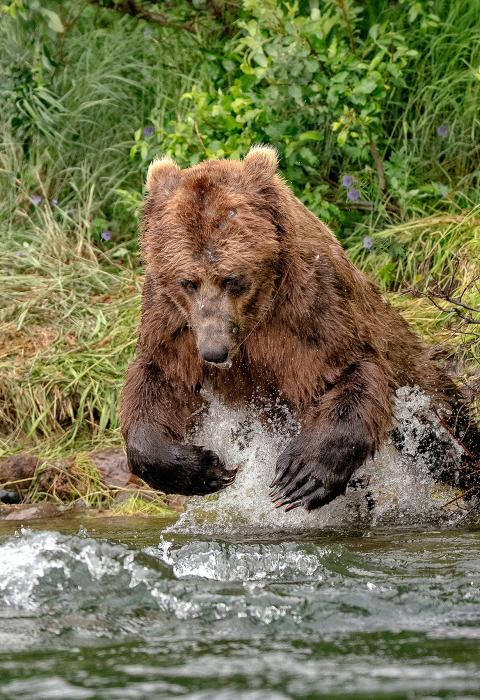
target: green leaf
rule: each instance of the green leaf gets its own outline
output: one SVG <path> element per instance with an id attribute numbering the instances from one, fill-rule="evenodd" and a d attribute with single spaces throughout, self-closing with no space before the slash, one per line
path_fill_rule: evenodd
<path id="1" fill-rule="evenodd" d="M 110 257 L 115 258 L 126 258 L 129 254 L 127 249 L 123 247 L 120 247 L 111 253 L 110 252 Z"/>
<path id="2" fill-rule="evenodd" d="M 288 123 L 284 122 L 274 122 L 265 127 L 265 132 L 269 137 L 273 139 L 277 139 L 283 137 L 288 127 Z"/>
<path id="3" fill-rule="evenodd" d="M 267 58 L 261 49 L 253 54 L 253 58 L 256 63 L 260 66 L 265 68 L 266 66 L 267 68 L 268 62 Z"/>
<path id="4" fill-rule="evenodd" d="M 288 89 L 288 94 L 294 99 L 297 104 L 302 105 L 303 103 L 302 95 L 302 91 L 300 87 L 297 85 L 290 85 Z"/>
<path id="5" fill-rule="evenodd" d="M 317 163 L 317 158 L 313 152 L 308 148 L 304 146 L 304 147 L 301 148 L 299 152 L 299 156 L 308 163 L 312 165 Z"/>
<path id="6" fill-rule="evenodd" d="M 65 29 L 63 24 L 60 18 L 57 13 L 56 13 L 51 10 L 45 8 L 41 8 L 41 14 L 46 18 L 48 27 L 53 31 L 57 33 L 63 33 Z"/>
<path id="7" fill-rule="evenodd" d="M 372 77 L 367 77 L 360 81 L 360 83 L 355 87 L 355 92 L 362 94 L 370 94 L 374 91 L 377 86 L 376 82 Z"/>
<path id="8" fill-rule="evenodd" d="M 319 141 L 323 140 L 324 137 L 322 133 L 318 131 L 310 130 L 311 131 L 306 131 L 301 133 L 298 137 L 300 141 Z"/>

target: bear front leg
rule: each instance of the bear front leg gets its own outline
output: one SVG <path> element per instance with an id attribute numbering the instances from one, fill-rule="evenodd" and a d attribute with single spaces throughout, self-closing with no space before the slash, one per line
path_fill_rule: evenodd
<path id="1" fill-rule="evenodd" d="M 392 414 L 391 396 L 392 390 L 388 371 L 372 361 L 365 360 L 352 364 L 347 368 L 333 388 L 324 394 L 316 405 L 311 407 L 305 416 L 302 429 L 286 448 L 277 461 L 275 478 L 272 483 L 271 497 L 278 507 L 287 506 L 286 511 L 303 505 L 307 510 L 316 509 L 328 503 L 344 492 L 354 471 L 361 466 L 369 455 L 373 455 L 386 435 Z"/>
<path id="2" fill-rule="evenodd" d="M 194 413 L 202 408 L 203 400 L 194 390 L 184 386 L 173 387 L 166 379 L 163 371 L 153 363 L 137 359 L 129 367 L 122 397 L 120 415 L 121 429 L 126 445 L 128 463 L 130 470 L 154 488 L 166 493 L 189 495 L 203 495 L 223 489 L 234 480 L 236 471 L 228 469 L 214 452 L 199 446 L 182 444 L 188 423 Z"/>

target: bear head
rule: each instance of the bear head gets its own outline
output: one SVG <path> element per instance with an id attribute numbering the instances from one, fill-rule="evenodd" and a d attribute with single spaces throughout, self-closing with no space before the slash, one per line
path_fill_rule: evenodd
<path id="1" fill-rule="evenodd" d="M 169 298 L 171 308 L 181 317 L 182 324 L 194 333 L 199 354 L 205 361 L 225 366 L 251 331 L 267 317 L 275 297 L 281 275 L 282 261 L 281 249 L 287 226 L 283 190 L 287 190 L 276 174 L 278 162 L 275 149 L 265 146 L 254 146 L 243 160 L 210 160 L 183 170 L 170 158 L 154 160 L 147 173 L 147 195 L 142 218 L 141 245 L 148 272 L 160 294 Z"/>

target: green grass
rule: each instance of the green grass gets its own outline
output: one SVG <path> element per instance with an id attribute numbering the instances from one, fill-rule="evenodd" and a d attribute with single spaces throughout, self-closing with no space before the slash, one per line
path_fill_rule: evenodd
<path id="1" fill-rule="evenodd" d="M 0 279 L 4 300 L 0 312 L 2 331 L 0 363 L 0 424 L 9 444 L 54 440 L 67 448 L 75 441 L 118 428 L 118 393 L 126 363 L 134 348 L 140 285 L 136 255 L 136 215 L 130 200 L 140 200 L 143 176 L 129 156 L 136 130 L 143 128 L 156 101 L 160 101 L 166 119 L 170 117 L 180 94 L 189 84 L 194 45 L 179 34 L 156 30 L 146 39 L 144 35 L 145 25 L 86 8 L 62 40 L 61 63 L 47 71 L 35 58 L 36 47 L 26 42 L 26 30 L 17 22 L 2 22 L 0 62 L 7 69 L 12 63 L 23 70 L 36 65 L 43 88 L 36 88 L 33 79 L 13 108 L 10 99 L 4 99 L 2 113 L 8 115 L 15 109 L 25 116 L 20 126 L 4 124 L 0 137 Z M 112 240 L 103 242 L 100 231 L 109 230 Z M 44 89 L 51 95 L 47 108 L 42 100 Z M 73 19 L 78 10 L 72 2 L 68 19 Z M 172 55 L 176 56 L 177 68 L 171 69 Z M 37 207 L 32 202 L 32 197 L 43 198 Z"/>
<path id="2" fill-rule="evenodd" d="M 0 281 L 6 300 L 0 317 L 4 331 L 0 363 L 2 404 L 0 422 L 15 436 L 47 436 L 59 426 L 75 424 L 69 435 L 70 441 L 86 429 L 94 433 L 117 425 L 116 399 L 123 370 L 133 350 L 138 312 L 139 280 L 132 270 L 105 264 L 81 231 L 68 231 L 65 219 L 56 222 L 48 205 L 43 211 L 34 213 L 34 220 L 29 220 L 29 235 L 24 235 L 22 245 L 13 240 L 8 249 L 0 248 Z M 7 400 L 6 396 L 14 397 L 14 406 Z"/>
<path id="3" fill-rule="evenodd" d="M 146 38 L 144 24 L 132 22 L 113 14 L 85 7 L 77 20 L 57 45 L 54 65 L 45 68 L 46 60 L 36 57 L 42 46 L 32 45 L 29 33 L 16 22 L 2 23 L 0 30 L 2 46 L 0 61 L 7 74 L 14 73 L 11 86 L 17 95 L 19 79 L 10 68 L 17 65 L 17 72 L 30 70 L 43 87 L 37 89 L 33 77 L 29 76 L 29 89 L 23 91 L 13 107 L 11 99 L 5 99 L 5 115 L 21 113 L 22 120 L 4 135 L 2 150 L 10 154 L 7 173 L 16 177 L 18 186 L 9 195 L 10 217 L 22 202 L 17 199 L 36 193 L 48 198 L 56 197 L 63 209 L 87 237 L 95 234 L 95 219 L 100 218 L 111 224 L 118 239 L 131 241 L 135 223 L 132 213 L 117 194 L 118 189 L 142 190 L 142 175 L 129 157 L 135 131 L 147 125 L 150 112 L 159 103 L 166 120 L 173 115 L 180 95 L 191 83 L 195 45 L 181 34 L 155 30 Z M 70 21 L 78 15 L 78 4 L 68 3 Z M 42 103 L 40 90 L 48 90 L 50 97 L 47 109 Z M 177 66 L 172 65 L 172 56 L 176 58 Z"/>
<path id="4" fill-rule="evenodd" d="M 165 127 L 179 114 L 179 97 L 195 82 L 208 89 L 208 67 L 201 38 L 153 26 L 145 37 L 146 24 L 86 6 L 61 39 L 61 46 L 52 65 L 38 54 L 40 44 L 29 42 L 29 30 L 13 20 L 0 23 L 0 67 L 10 76 L 19 71 L 31 74 L 21 91 L 16 77 L 0 95 L 1 128 L 0 137 L 0 284 L 3 302 L 0 308 L 0 455 L 24 449 L 36 451 L 49 469 L 59 458 L 73 459 L 71 498 L 96 507 L 112 506 L 111 494 L 101 486 L 87 454 L 96 447 L 119 446 L 118 403 L 125 368 L 134 351 L 142 277 L 136 242 L 136 206 L 141 200 L 144 164 L 130 155 L 137 131 L 147 125 L 152 112 Z M 376 280 L 413 326 L 428 342 L 439 343 L 462 362 L 466 376 L 480 365 L 479 325 L 465 324 L 446 303 L 441 311 L 421 293 L 441 289 L 474 309 L 480 307 L 480 205 L 478 201 L 479 170 L 480 10 L 477 3 L 437 3 L 436 11 L 442 18 L 441 29 L 409 37 L 412 45 L 421 49 L 405 89 L 389 106 L 391 160 L 386 164 L 387 175 L 397 186 L 368 213 L 352 216 L 339 234 L 352 259 Z M 120 513 L 161 511 L 165 503 L 146 500 L 139 496 L 117 507 Z M 66 2 L 63 19 L 73 20 L 79 6 Z M 435 128 L 447 123 L 449 135 L 439 140 Z M 361 243 L 367 234 L 374 241 L 372 250 L 366 250 Z M 111 232 L 111 241 L 102 240 L 101 230 Z M 47 497 L 34 489 L 31 499 Z M 34 196 L 43 198 L 39 205 L 31 203 Z M 22 116 L 18 123 L 11 119 L 13 113 Z"/>
<path id="5" fill-rule="evenodd" d="M 152 494 L 148 494 L 148 499 L 140 493 L 130 496 L 124 501 L 118 504 L 114 504 L 110 509 L 110 514 L 114 515 L 123 516 L 138 515 L 142 516 L 167 517 L 172 518 L 176 517 L 175 512 L 157 495 L 152 498 Z"/>

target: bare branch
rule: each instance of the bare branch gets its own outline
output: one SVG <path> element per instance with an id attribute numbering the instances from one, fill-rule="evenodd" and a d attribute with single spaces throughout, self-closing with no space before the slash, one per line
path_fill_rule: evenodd
<path id="1" fill-rule="evenodd" d="M 349 36 L 350 46 L 352 53 L 355 53 L 355 45 L 354 36 L 353 32 L 352 25 L 348 11 L 348 6 L 345 0 L 335 0 L 336 5 L 338 6 L 345 22 Z"/>
<path id="2" fill-rule="evenodd" d="M 436 308 L 444 313 L 452 313 L 467 324 L 480 325 L 480 319 L 475 319 L 472 314 L 480 314 L 480 308 L 476 308 L 463 303 L 461 300 L 467 288 L 473 286 L 470 282 L 461 294 L 459 299 L 454 298 L 448 293 L 432 290 L 422 291 L 418 289 L 412 288 L 407 291 L 417 298 L 423 297 L 429 300 Z M 439 301 L 450 305 L 450 307 L 443 306 Z M 461 309 L 470 313 L 466 315 Z"/>
<path id="3" fill-rule="evenodd" d="M 149 9 L 133 0 L 124 0 L 121 2 L 115 2 L 115 0 L 86 0 L 87 4 L 95 5 L 103 9 L 114 10 L 120 13 L 124 14 L 162 26 L 185 30 L 195 34 L 195 26 L 193 22 L 178 23 L 172 22 L 167 15 L 149 10 Z"/>

